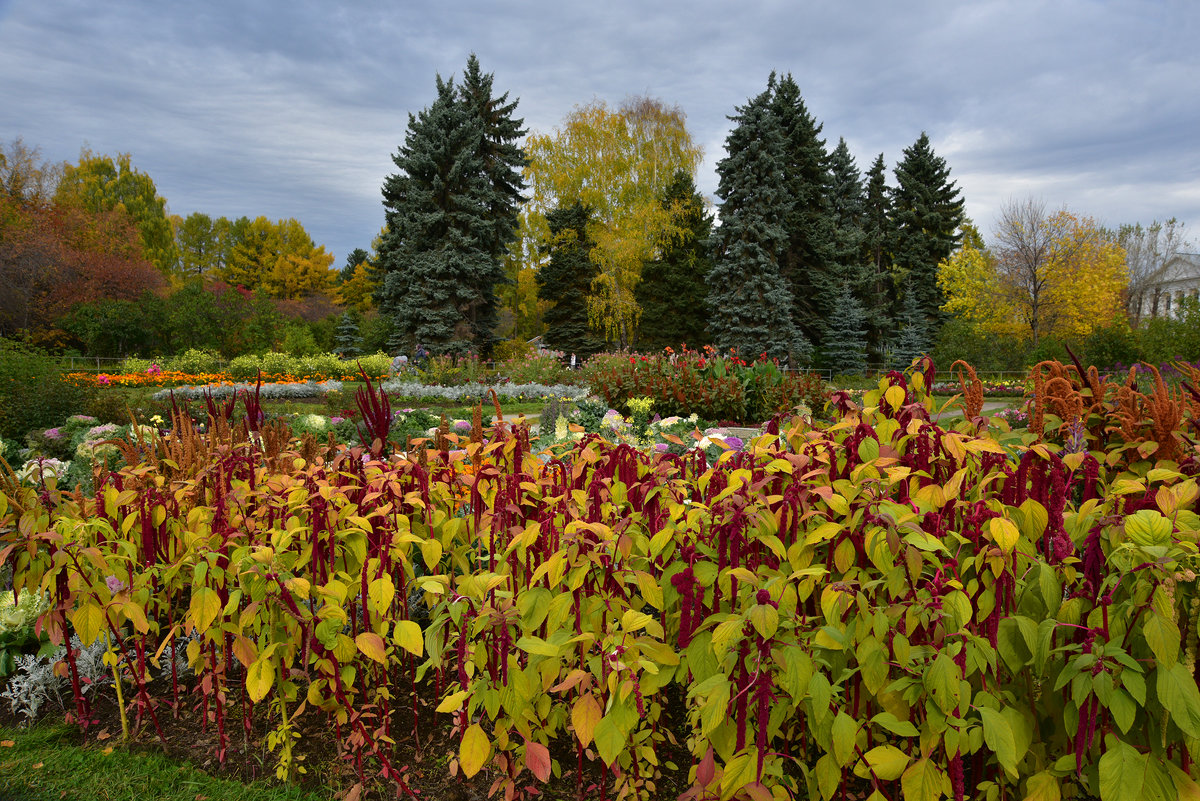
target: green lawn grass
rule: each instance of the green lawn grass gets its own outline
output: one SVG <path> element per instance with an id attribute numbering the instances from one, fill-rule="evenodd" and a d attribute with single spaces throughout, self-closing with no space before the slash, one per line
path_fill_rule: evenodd
<path id="1" fill-rule="evenodd" d="M 248 784 L 234 780 L 215 778 L 189 765 L 179 763 L 152 752 L 134 752 L 115 744 L 107 754 L 107 748 L 78 746 L 77 728 L 60 723 L 37 725 L 28 729 L 0 728 L 0 801 L 148 801 L 196 801 L 199 797 L 212 801 L 326 801 L 334 797 L 333 793 L 316 794 L 291 786 L 258 781 Z"/>

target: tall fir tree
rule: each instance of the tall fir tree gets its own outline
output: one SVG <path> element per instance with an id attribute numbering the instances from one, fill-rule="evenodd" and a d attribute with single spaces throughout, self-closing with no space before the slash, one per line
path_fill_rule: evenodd
<path id="1" fill-rule="evenodd" d="M 825 140 L 820 137 L 823 127 L 810 113 L 792 76 L 788 74 L 777 80 L 772 74 L 769 84 L 771 114 L 775 117 L 783 139 L 782 187 L 789 201 L 788 214 L 782 219 L 788 242 L 780 255 L 780 269 L 793 299 L 792 314 L 793 322 L 809 341 L 818 341 L 823 332 L 823 323 L 828 311 L 828 305 L 836 295 L 839 283 L 832 265 L 834 225 L 829 202 L 831 183 Z"/>
<path id="2" fill-rule="evenodd" d="M 353 278 L 356 268 L 361 264 L 369 264 L 370 258 L 370 254 L 365 250 L 361 248 L 355 248 L 347 255 L 346 262 L 340 270 L 337 280 L 339 284 L 349 280 Z"/>
<path id="3" fill-rule="evenodd" d="M 542 313 L 546 328 L 543 340 L 550 347 L 582 359 L 603 349 L 605 343 L 593 334 L 588 324 L 587 302 L 593 280 L 599 271 L 589 255 L 595 245 L 588 236 L 589 209 L 578 201 L 569 206 L 556 208 L 545 214 L 550 234 L 549 242 L 544 246 L 544 253 L 550 257 L 537 271 L 536 280 L 539 298 L 552 304 Z"/>
<path id="4" fill-rule="evenodd" d="M 726 140 L 726 155 L 718 164 L 721 224 L 714 233 L 715 248 L 714 265 L 708 276 L 709 331 L 719 349 L 733 348 L 753 358 L 762 353 L 787 360 L 792 364 L 808 361 L 811 351 L 810 343 L 795 325 L 789 312 L 794 306 L 793 298 L 781 270 L 781 257 L 789 247 L 788 231 L 782 223 L 790 218 L 794 200 L 783 188 L 787 147 L 776 115 L 772 113 L 770 89 L 747 102 L 731 120 L 736 124 Z"/>
<path id="5" fill-rule="evenodd" d="M 831 225 L 830 260 L 833 274 L 842 281 L 849 281 L 855 293 L 861 295 L 867 288 L 869 273 L 868 264 L 863 257 L 863 243 L 865 236 L 863 225 L 865 202 L 861 174 L 844 139 L 839 138 L 838 144 L 828 157 L 828 169 L 830 178 L 828 201 Z"/>
<path id="6" fill-rule="evenodd" d="M 843 282 L 841 289 L 830 312 L 821 351 L 824 363 L 835 375 L 861 375 L 865 373 L 867 362 L 867 323 L 865 310 L 854 294 L 849 282 Z"/>
<path id="7" fill-rule="evenodd" d="M 516 104 L 507 102 L 507 95 L 492 99 L 492 76 L 480 73 L 477 60 L 472 55 L 463 87 L 437 77 L 437 98 L 431 106 L 410 118 L 405 142 L 393 159 L 400 172 L 387 178 L 383 189 L 386 223 L 377 251 L 378 261 L 385 274 L 377 296 L 381 309 L 394 318 L 392 346 L 408 350 L 420 345 L 432 353 L 472 350 L 487 354 L 495 342 L 496 287 L 506 280 L 501 261 L 507 243 L 515 231 L 524 157 L 512 141 L 524 132 L 511 116 Z"/>
<path id="8" fill-rule="evenodd" d="M 335 352 L 345 358 L 349 358 L 361 355 L 362 351 L 362 338 L 360 334 L 359 323 L 355 315 L 348 310 L 341 315 L 336 331 L 334 346 Z"/>
<path id="9" fill-rule="evenodd" d="M 897 184 L 892 193 L 892 216 L 894 236 L 892 254 L 895 269 L 910 291 L 915 293 L 916 300 L 933 333 L 947 319 L 941 307 L 947 300 L 937 281 L 938 264 L 949 257 L 959 241 L 959 228 L 964 219 L 964 203 L 960 191 L 950 179 L 950 170 L 944 159 L 934 153 L 927 134 L 923 132 L 915 143 L 903 151 L 903 157 L 895 170 Z"/>
<path id="10" fill-rule="evenodd" d="M 663 194 L 662 203 L 671 216 L 673 231 L 661 245 L 657 256 L 643 267 L 641 279 L 636 288 L 636 299 L 642 311 L 637 343 L 644 350 L 677 347 L 685 343 L 695 348 L 708 343 L 706 302 L 708 289 L 705 279 L 713 265 L 708 250 L 713 218 L 706 210 L 703 198 L 697 190 L 691 175 L 680 170 Z"/>
<path id="11" fill-rule="evenodd" d="M 905 293 L 896 322 L 898 330 L 890 350 L 888 362 L 890 368 L 903 370 L 910 366 L 913 360 L 931 351 L 931 346 L 926 319 L 922 312 L 914 292 L 909 291 Z"/>
<path id="12" fill-rule="evenodd" d="M 881 357 L 887 348 L 893 332 L 892 320 L 898 304 L 891 266 L 891 249 L 894 239 L 891 216 L 890 190 L 887 184 L 886 167 L 883 154 L 879 153 L 865 176 L 861 225 L 862 231 L 861 258 L 865 271 L 866 292 L 863 296 L 868 317 L 869 335 L 869 352 Z"/>
<path id="13" fill-rule="evenodd" d="M 493 97 L 494 74 L 482 72 L 477 57 L 472 53 L 468 59 L 460 90 L 462 100 L 483 124 L 479 153 L 491 191 L 486 203 L 489 226 L 485 242 L 487 252 L 502 265 L 507 255 L 508 246 L 517 234 L 519 223 L 519 210 L 525 198 L 522 194 L 526 186 L 522 173 L 529 161 L 518 143 L 528 132 L 522 127 L 523 119 L 513 117 L 519 101 L 509 99 L 508 93 Z M 476 340 L 487 343 L 485 350 L 489 350 L 495 340 L 493 333 L 497 323 L 498 296 L 493 292 L 486 297 L 473 325 Z M 503 284 L 510 280 L 505 273 Z"/>
<path id="14" fill-rule="evenodd" d="M 887 184 L 884 155 L 880 152 L 866 174 L 866 184 L 864 193 L 862 218 L 863 240 L 863 261 L 869 264 L 875 277 L 886 275 L 890 266 L 890 248 L 894 237 L 892 231 L 890 190 Z"/>

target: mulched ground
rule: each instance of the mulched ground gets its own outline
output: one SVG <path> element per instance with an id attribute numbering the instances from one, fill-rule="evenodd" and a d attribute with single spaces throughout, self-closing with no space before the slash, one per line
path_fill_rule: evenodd
<path id="1" fill-rule="evenodd" d="M 157 752 L 192 764 L 209 774 L 246 781 L 267 778 L 273 780 L 277 754 L 269 753 L 264 738 L 276 723 L 266 719 L 266 709 L 255 709 L 250 736 L 244 734 L 240 701 L 235 690 L 231 690 L 227 708 L 228 753 L 223 763 L 217 760 L 218 734 L 213 722 L 205 723 L 199 707 L 200 695 L 182 693 L 179 708 L 172 710 L 170 684 L 158 680 L 151 685 L 165 740 L 160 739 L 148 716 L 138 723 L 132 711 L 129 720 L 133 730 L 127 747 L 134 752 Z M 429 681 L 418 687 L 419 738 L 413 732 L 411 693 L 400 693 L 393 719 L 394 750 L 388 756 L 395 768 L 402 770 L 411 793 L 423 801 L 484 801 L 499 773 L 485 769 L 472 779 L 450 776 L 449 765 L 458 752 L 459 740 L 450 725 L 451 716 L 433 713 L 438 702 Z M 340 751 L 330 719 L 322 712 L 309 708 L 296 723 L 302 735 L 294 752 L 302 756 L 307 773 L 296 780 L 299 785 L 321 795 L 355 801 L 380 801 L 404 796 L 395 783 L 378 779 L 379 763 L 368 756 L 357 764 L 354 755 Z M 582 793 L 576 793 L 576 753 L 573 740 L 551 743 L 552 757 L 561 763 L 563 775 L 544 786 L 533 780 L 527 770 L 520 775 L 519 788 L 533 787 L 535 792 L 524 797 L 558 801 L 599 798 L 600 762 L 585 762 Z M 77 736 L 76 744 L 100 748 L 119 744 L 122 724 L 111 692 L 96 698 L 91 709 L 95 722 Z M 656 798 L 675 799 L 686 789 L 686 775 L 691 762 L 680 737 L 679 746 L 666 746 L 659 760 L 675 762 L 681 770 L 659 776 Z M 664 714 L 663 725 L 679 733 L 687 730 L 682 704 L 677 698 Z M 7 702 L 0 702 L 0 725 L 17 727 L 24 721 L 11 713 Z M 65 711 L 52 704 L 43 707 L 44 715 L 63 719 Z M 503 792 L 496 790 L 491 798 L 503 798 Z M 63 702 L 71 704 L 68 690 Z M 133 688 L 126 687 L 127 701 Z"/>

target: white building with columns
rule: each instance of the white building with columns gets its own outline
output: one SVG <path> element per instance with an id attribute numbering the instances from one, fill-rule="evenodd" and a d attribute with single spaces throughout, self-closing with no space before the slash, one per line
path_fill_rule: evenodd
<path id="1" fill-rule="evenodd" d="M 1200 254 L 1190 253 L 1179 253 L 1165 265 L 1162 279 L 1143 295 L 1140 310 L 1140 318 L 1178 316 L 1181 301 L 1187 297 L 1200 299 Z"/>

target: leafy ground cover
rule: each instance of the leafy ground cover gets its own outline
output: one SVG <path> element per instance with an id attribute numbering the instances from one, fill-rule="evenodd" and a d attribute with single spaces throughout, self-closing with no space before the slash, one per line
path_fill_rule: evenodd
<path id="1" fill-rule="evenodd" d="M 1076 366 L 1046 363 L 1034 370 L 1028 429 L 983 417 L 983 385 L 964 367 L 961 421 L 951 429 L 934 422 L 932 369 L 888 376 L 860 401 L 838 392 L 832 424 L 799 417 L 769 426 L 738 450 L 654 452 L 594 436 L 568 437 L 539 454 L 521 427 L 445 431 L 400 459 L 387 439 L 388 400 L 366 390 L 356 398 L 367 432 L 383 431 L 364 448 L 328 447 L 247 415 L 239 425 L 214 413 L 203 436 L 182 416 L 167 435 L 123 443 L 130 467 L 98 477 L 93 494 L 63 493 L 52 476 L 37 486 L 5 486 L 0 539 L 18 589 L 44 589 L 52 599 L 41 628 L 61 652 L 62 687 L 71 718 L 92 738 L 108 704 L 110 733 L 129 727 L 132 738 L 170 742 L 179 709 L 216 765 L 266 758 L 279 776 L 299 777 L 310 741 L 342 756 L 349 782 L 382 792 L 444 792 L 450 779 L 481 794 L 700 798 L 1174 798 L 1195 796 L 1200 697 L 1196 682 L 1199 395 L 1192 374 L 1174 389 L 1159 379 L 1150 393 Z M 112 679 L 87 672 L 99 660 Z"/>

